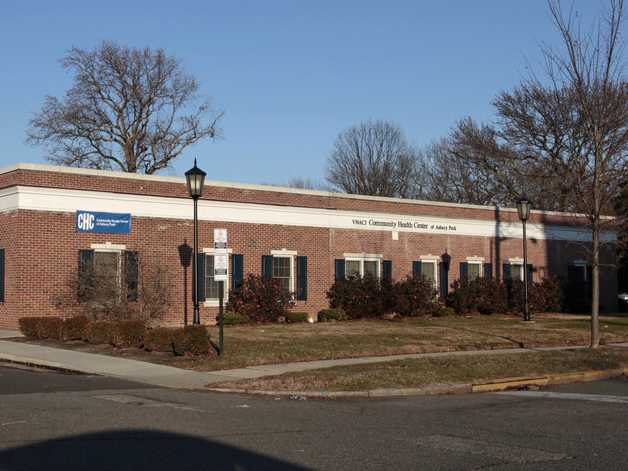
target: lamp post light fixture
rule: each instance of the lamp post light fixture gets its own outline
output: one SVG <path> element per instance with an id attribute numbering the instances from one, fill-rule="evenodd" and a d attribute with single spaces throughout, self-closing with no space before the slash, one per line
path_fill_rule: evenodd
<path id="1" fill-rule="evenodd" d="M 204 171 L 197 167 L 197 162 L 195 158 L 193 168 L 185 172 L 186 181 L 189 194 L 193 200 L 194 206 L 193 220 L 194 222 L 194 238 L 193 243 L 192 266 L 193 302 L 193 324 L 200 324 L 200 312 L 198 292 L 198 280 L 201 278 L 198 273 L 197 255 L 198 251 L 198 217 L 197 212 L 198 200 L 202 195 L 204 181 L 206 174 Z"/>
<path id="2" fill-rule="evenodd" d="M 524 285 L 524 310 L 523 315 L 524 321 L 530 321 L 531 319 L 529 310 L 528 293 L 528 272 L 527 249 L 526 227 L 526 223 L 529 217 L 531 205 L 531 202 L 526 197 L 522 197 L 517 202 L 517 208 L 519 219 L 521 220 L 523 228 L 523 253 L 524 263 L 523 267 Z"/>

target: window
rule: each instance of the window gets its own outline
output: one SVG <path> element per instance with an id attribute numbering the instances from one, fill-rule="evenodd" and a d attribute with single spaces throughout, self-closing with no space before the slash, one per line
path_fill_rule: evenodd
<path id="1" fill-rule="evenodd" d="M 428 280 L 430 280 L 434 286 L 436 286 L 437 274 L 437 260 L 421 260 L 421 275 Z"/>
<path id="2" fill-rule="evenodd" d="M 288 293 L 293 293 L 292 270 L 293 256 L 281 256 L 273 255 L 273 262 L 272 277 L 278 280 L 283 290 Z"/>
<path id="3" fill-rule="evenodd" d="M 205 266 L 204 279 L 205 285 L 204 302 L 205 306 L 218 306 L 219 302 L 220 282 L 214 279 L 215 267 L 215 255 L 213 249 L 203 249 L 205 256 Z M 229 281 L 223 281 L 223 299 L 225 303 L 229 292 Z M 230 264 L 230 251 L 228 251 L 227 268 L 227 280 L 229 280 Z"/>
<path id="4" fill-rule="evenodd" d="M 577 261 L 573 263 L 572 271 L 573 269 L 572 276 L 572 282 L 586 284 L 588 280 L 588 276 L 587 263 L 584 261 Z"/>
<path id="5" fill-rule="evenodd" d="M 522 260 L 517 259 L 515 260 L 511 260 L 509 264 L 510 270 L 509 274 L 505 271 L 504 278 L 508 280 L 512 280 L 523 281 L 524 279 L 524 266 Z"/>
<path id="6" fill-rule="evenodd" d="M 379 257 L 354 257 L 345 257 L 345 275 L 347 278 L 352 276 L 363 277 L 367 275 L 377 279 L 380 279 L 380 263 L 381 261 Z"/>
<path id="7" fill-rule="evenodd" d="M 119 251 L 102 251 L 96 250 L 94 253 L 94 276 L 97 287 L 103 296 L 114 297 L 120 295 L 121 279 L 121 259 Z"/>
<path id="8" fill-rule="evenodd" d="M 469 280 L 473 280 L 482 276 L 482 264 L 479 262 L 468 262 L 467 275 L 467 276 Z"/>

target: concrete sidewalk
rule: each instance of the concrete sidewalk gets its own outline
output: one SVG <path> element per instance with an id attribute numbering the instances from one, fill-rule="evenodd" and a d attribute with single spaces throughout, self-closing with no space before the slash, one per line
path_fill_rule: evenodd
<path id="1" fill-rule="evenodd" d="M 583 346 L 534 348 L 530 349 L 515 348 L 509 349 L 447 352 L 352 358 L 254 366 L 245 368 L 210 372 L 198 372 L 145 362 L 104 355 L 81 352 L 5 340 L 0 340 L 0 360 L 60 369 L 90 374 L 108 376 L 161 387 L 189 389 L 203 389 L 210 384 L 243 379 L 251 379 L 288 373 L 340 366 L 374 363 L 407 359 L 414 359 L 451 356 L 516 354 L 535 351 L 573 350 L 587 348 Z M 618 347 L 628 347 L 628 343 L 611 345 Z"/>

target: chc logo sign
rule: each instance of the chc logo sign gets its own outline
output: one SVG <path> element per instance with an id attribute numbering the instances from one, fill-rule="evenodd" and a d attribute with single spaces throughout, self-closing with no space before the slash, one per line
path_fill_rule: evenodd
<path id="1" fill-rule="evenodd" d="M 130 233 L 131 227 L 131 214 L 127 213 L 107 213 L 80 210 L 76 212 L 76 218 L 75 227 L 78 232 L 111 233 Z"/>
<path id="2" fill-rule="evenodd" d="M 92 213 L 82 212 L 84 213 L 77 213 L 77 230 L 82 231 L 88 232 L 93 230 L 95 226 L 95 220 L 96 216 Z"/>

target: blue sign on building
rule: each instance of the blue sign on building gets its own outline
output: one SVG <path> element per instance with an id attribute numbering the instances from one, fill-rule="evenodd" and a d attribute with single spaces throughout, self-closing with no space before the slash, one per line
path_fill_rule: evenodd
<path id="1" fill-rule="evenodd" d="M 76 213 L 76 231 L 81 232 L 106 233 L 130 233 L 131 229 L 131 213 L 110 213 L 79 210 Z"/>

